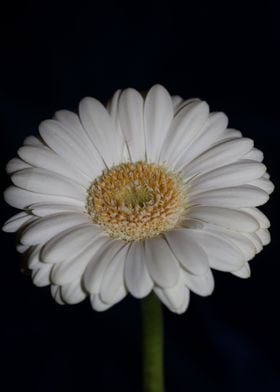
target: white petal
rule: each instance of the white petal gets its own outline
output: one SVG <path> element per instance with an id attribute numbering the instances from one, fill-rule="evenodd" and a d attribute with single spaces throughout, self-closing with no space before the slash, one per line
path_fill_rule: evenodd
<path id="1" fill-rule="evenodd" d="M 262 242 L 259 237 L 258 237 L 256 233 L 243 233 L 244 236 L 248 238 L 248 240 L 250 240 L 254 246 L 256 250 L 256 253 L 259 253 L 263 248 Z"/>
<path id="2" fill-rule="evenodd" d="M 189 273 L 185 271 L 182 271 L 183 275 L 183 278 L 186 285 L 190 290 L 197 294 L 201 296 L 206 296 L 211 295 L 214 289 L 214 278 L 211 269 L 209 268 L 205 274 L 201 275 L 194 275 Z"/>
<path id="3" fill-rule="evenodd" d="M 182 101 L 177 106 L 175 111 L 175 107 L 174 109 L 174 113 L 176 114 L 181 110 L 185 108 L 187 106 L 193 103 L 198 103 L 202 102 L 201 99 L 197 98 L 189 98 L 191 99 L 183 100 L 182 98 Z"/>
<path id="4" fill-rule="evenodd" d="M 251 161 L 241 161 L 225 166 L 221 167 L 205 173 L 197 177 L 191 181 L 192 188 L 192 192 L 196 193 L 207 190 L 214 189 L 230 187 L 239 186 L 247 183 L 261 177 L 264 173 L 266 171 L 266 167 L 262 164 L 257 162 Z"/>
<path id="5" fill-rule="evenodd" d="M 40 146 L 40 147 L 44 146 L 43 142 L 39 139 L 40 138 L 32 135 L 31 135 L 29 136 L 28 136 L 24 139 L 23 144 L 27 146 Z"/>
<path id="6" fill-rule="evenodd" d="M 116 296 L 120 289 L 120 287 L 124 287 L 124 267 L 129 245 L 127 244 L 121 248 L 113 258 L 105 270 L 101 285 L 100 294 L 100 298 L 106 303 L 113 303 Z"/>
<path id="7" fill-rule="evenodd" d="M 233 271 L 238 269 L 242 267 L 245 261 L 244 256 L 240 250 L 231 242 L 226 240 L 222 235 L 211 234 L 207 232 L 200 230 L 186 229 L 188 237 L 199 244 L 204 250 L 208 257 L 209 263 L 212 268 L 227 271 Z"/>
<path id="8" fill-rule="evenodd" d="M 75 168 L 74 164 L 72 165 L 67 162 L 57 154 L 50 150 L 45 148 L 27 146 L 23 146 L 18 151 L 18 155 L 26 162 L 36 167 L 40 168 L 59 174 L 68 178 L 80 184 L 85 187 L 89 187 L 92 180 L 93 179 L 85 175 L 80 171 Z"/>
<path id="9" fill-rule="evenodd" d="M 26 168 L 30 168 L 31 166 L 25 162 L 18 158 L 14 158 L 10 160 L 6 166 L 6 171 L 9 175 Z"/>
<path id="10" fill-rule="evenodd" d="M 29 248 L 30 247 L 25 245 L 19 244 L 16 245 L 16 250 L 20 253 L 22 254 L 26 252 Z"/>
<path id="11" fill-rule="evenodd" d="M 114 126 L 117 131 L 121 136 L 122 134 L 123 144 L 123 149 L 122 154 L 123 158 L 123 162 L 130 161 L 128 147 L 124 140 L 123 134 L 120 125 L 118 115 L 119 100 L 122 92 L 122 90 L 118 89 L 114 94 L 107 104 L 107 108 L 108 112 L 111 117 Z"/>
<path id="12" fill-rule="evenodd" d="M 204 152 L 196 158 L 186 165 L 182 171 L 182 176 L 187 178 L 197 174 L 203 173 L 228 164 L 237 160 L 244 156 L 244 154 L 252 148 L 253 142 L 251 139 L 241 138 L 220 143 L 212 147 Z M 189 155 L 187 154 L 185 159 L 189 160 Z"/>
<path id="13" fill-rule="evenodd" d="M 69 133 L 60 122 L 53 120 L 44 120 L 39 126 L 39 131 L 42 137 L 48 146 L 70 164 L 74 162 L 76 167 L 86 175 L 89 177 L 96 178 L 105 167 L 98 153 L 93 153 L 89 157 L 84 146 L 84 144 L 80 139 L 78 134 L 74 139 L 73 134 Z"/>
<path id="14" fill-rule="evenodd" d="M 256 233 L 256 234 L 261 241 L 263 245 L 268 245 L 270 243 L 271 239 L 269 231 L 266 229 L 259 229 Z"/>
<path id="15" fill-rule="evenodd" d="M 84 286 L 87 291 L 92 294 L 98 294 L 101 288 L 101 284 L 107 267 L 112 260 L 113 260 L 116 255 L 125 244 L 123 241 L 109 239 L 103 243 L 99 250 L 96 252 L 91 261 L 88 265 L 84 274 L 84 281 L 83 279 Z"/>
<path id="16" fill-rule="evenodd" d="M 42 218 L 38 218 L 35 222 L 31 223 L 23 232 L 21 238 L 21 242 L 26 245 L 34 245 L 46 242 L 56 235 L 63 231 L 68 229 L 85 223 L 89 223 L 89 219 L 87 215 L 78 213 L 61 213 Z"/>
<path id="17" fill-rule="evenodd" d="M 183 98 L 177 95 L 175 96 L 171 96 L 173 106 L 174 110 L 174 112 L 176 112 L 182 103 L 183 102 L 184 102 Z"/>
<path id="18" fill-rule="evenodd" d="M 204 222 L 189 218 L 186 219 L 181 222 L 181 226 L 188 229 L 189 228 L 194 229 L 198 229 L 203 230 L 205 226 L 205 224 Z"/>
<path id="19" fill-rule="evenodd" d="M 238 268 L 240 268 L 240 266 L 233 266 L 225 261 L 225 258 L 222 259 L 216 256 L 210 255 L 209 258 L 210 265 L 212 269 L 224 272 L 232 272 L 236 270 Z"/>
<path id="20" fill-rule="evenodd" d="M 108 112 L 110 115 L 113 121 L 114 126 L 117 127 L 118 125 L 118 103 L 122 90 L 118 89 L 114 94 L 110 100 L 108 101 L 107 108 Z"/>
<path id="21" fill-rule="evenodd" d="M 69 304 L 75 304 L 79 303 L 85 299 L 86 298 L 86 294 L 81 285 L 81 279 L 79 278 L 74 281 L 64 285 L 61 288 L 61 296 L 64 301 L 65 302 Z"/>
<path id="22" fill-rule="evenodd" d="M 173 287 L 178 282 L 179 276 L 179 267 L 178 263 L 169 246 L 165 240 L 160 237 L 154 237 L 154 238 L 145 240 L 144 248 L 145 250 L 145 260 L 148 271 L 153 281 L 158 285 L 165 288 L 168 287 Z"/>
<path id="23" fill-rule="evenodd" d="M 129 150 L 130 157 L 132 161 L 144 160 L 146 156 L 145 145 L 145 137 L 143 119 L 143 114 L 144 110 L 143 105 L 144 102 L 142 96 L 135 90 L 130 88 L 123 91 L 120 96 L 119 101 L 118 111 L 118 115 L 120 127 Z"/>
<path id="24" fill-rule="evenodd" d="M 37 203 L 30 205 L 29 208 L 32 212 L 32 214 L 38 216 L 38 217 L 42 217 L 57 213 L 64 212 L 77 212 L 84 213 L 84 208 L 79 207 L 75 205 L 58 203 L 57 204 L 43 203 Z"/>
<path id="25" fill-rule="evenodd" d="M 119 302 L 125 297 L 127 293 L 124 287 L 120 287 L 119 291 L 114 299 L 114 300 L 112 303 L 108 304 L 105 303 L 101 300 L 100 295 L 96 294 L 94 294 L 90 296 L 91 304 L 94 310 L 99 311 L 104 311 L 108 309 L 114 305 L 115 304 Z"/>
<path id="26" fill-rule="evenodd" d="M 26 208 L 35 203 L 40 202 L 47 202 L 56 204 L 57 203 L 70 203 L 84 209 L 84 202 L 76 199 L 71 199 L 70 197 L 66 197 L 53 195 L 49 195 L 38 193 L 31 192 L 24 189 L 19 188 L 15 186 L 9 186 L 4 192 L 4 198 L 7 203 L 16 208 L 22 209 Z"/>
<path id="27" fill-rule="evenodd" d="M 262 162 L 264 157 L 264 153 L 256 148 L 252 148 L 244 157 L 244 159 L 248 159 L 253 160 L 260 162 Z"/>
<path id="28" fill-rule="evenodd" d="M 90 97 L 86 97 L 79 103 L 79 112 L 82 124 L 92 142 L 108 167 L 121 163 L 121 155 L 123 148 L 123 140 L 121 136 L 115 128 L 113 122 L 104 106 L 97 100 Z"/>
<path id="29" fill-rule="evenodd" d="M 222 134 L 220 139 L 223 141 L 231 140 L 235 139 L 240 138 L 242 137 L 242 133 L 238 130 L 231 128 L 227 128 L 223 134 Z"/>
<path id="30" fill-rule="evenodd" d="M 251 272 L 249 264 L 246 262 L 242 268 L 236 271 L 233 271 L 232 274 L 238 277 L 245 279 L 250 277 L 251 276 Z"/>
<path id="31" fill-rule="evenodd" d="M 162 145 L 171 123 L 173 118 L 173 110 L 172 101 L 170 96 L 166 89 L 160 85 L 154 85 L 149 91 L 146 97 L 144 105 L 144 123 L 146 146 L 146 151 L 148 160 L 152 162 L 157 162 L 159 157 L 159 153 Z"/>
<path id="32" fill-rule="evenodd" d="M 133 242 L 128 252 L 127 258 L 125 264 L 125 280 L 126 286 L 128 290 L 134 297 L 139 298 L 143 298 L 149 294 L 153 287 L 153 282 L 149 274 L 145 263 L 144 256 L 144 248 L 142 242 Z"/>
<path id="33" fill-rule="evenodd" d="M 201 102 L 201 99 L 197 98 L 192 98 L 185 100 L 181 97 L 178 95 L 172 95 L 171 97 L 173 108 L 174 113 L 176 114 L 183 108 L 191 103 L 196 102 Z"/>
<path id="34" fill-rule="evenodd" d="M 62 298 L 61 295 L 61 287 L 56 285 L 51 285 L 51 294 L 53 298 L 58 304 L 62 305 L 66 304 L 65 303 Z"/>
<path id="35" fill-rule="evenodd" d="M 194 195 L 190 197 L 190 203 L 193 205 L 199 205 L 212 206 L 233 208 L 246 207 L 255 207 L 266 203 L 269 197 L 266 192 L 263 191 L 258 188 L 248 185 L 244 185 L 237 187 L 231 187 L 218 189 L 207 191 Z"/>
<path id="36" fill-rule="evenodd" d="M 100 312 L 108 310 L 109 308 L 113 306 L 113 304 L 107 304 L 101 301 L 100 296 L 98 294 L 94 294 L 90 296 L 91 304 L 94 310 Z"/>
<path id="37" fill-rule="evenodd" d="M 257 187 L 261 189 L 270 195 L 274 190 L 275 186 L 274 185 L 271 181 L 263 176 L 264 177 L 255 180 L 249 183 L 251 185 Z"/>
<path id="38" fill-rule="evenodd" d="M 220 139 L 220 137 L 226 129 L 228 121 L 227 116 L 223 113 L 211 113 L 206 121 L 204 125 L 195 136 L 195 137 L 187 147 L 185 152 L 178 161 L 177 166 L 178 168 L 183 167 L 197 157 L 202 153 L 210 148 L 213 144 L 218 142 Z"/>
<path id="39" fill-rule="evenodd" d="M 30 247 L 30 249 L 27 262 L 28 268 L 32 270 L 34 269 L 38 269 L 40 263 L 41 264 L 42 264 L 39 259 L 40 249 L 41 251 L 41 246 L 36 246 L 34 247 Z"/>
<path id="40" fill-rule="evenodd" d="M 185 312 L 188 306 L 190 297 L 190 292 L 188 288 L 184 285 L 183 280 L 180 280 L 174 287 L 170 288 L 165 288 L 163 289 L 159 287 L 155 287 L 154 290 L 156 294 L 163 303 L 173 312 L 180 314 Z"/>
<path id="41" fill-rule="evenodd" d="M 95 237 L 101 233 L 100 227 L 92 223 L 88 223 L 78 227 L 74 227 L 57 235 L 48 242 L 44 247 L 41 253 L 41 259 L 46 262 L 55 263 L 65 260 L 71 259 L 77 255 L 87 247 L 95 238 Z"/>
<path id="42" fill-rule="evenodd" d="M 202 127 L 206 121 L 209 113 L 209 108 L 206 102 L 195 102 L 189 104 L 179 111 L 177 115 L 174 117 L 173 121 L 164 141 L 160 155 L 160 161 L 162 162 L 167 161 L 173 163 L 177 161 L 182 153 L 186 150 L 190 143 L 197 133 Z"/>
<path id="43" fill-rule="evenodd" d="M 98 236 L 84 249 L 74 256 L 61 262 L 57 262 L 53 267 L 51 277 L 52 282 L 56 284 L 63 285 L 71 282 L 82 275 L 88 265 L 96 256 L 96 254 L 104 244 L 108 242 L 108 238 L 104 236 Z"/>
<path id="44" fill-rule="evenodd" d="M 45 286 L 50 284 L 50 274 L 52 266 L 53 265 L 42 263 L 40 262 L 39 257 L 41 247 L 40 246 L 36 246 L 31 250 L 27 262 L 28 268 L 32 270 L 32 276 L 33 282 L 36 286 L 41 287 Z"/>
<path id="45" fill-rule="evenodd" d="M 15 232 L 19 230 L 22 226 L 29 222 L 34 218 L 32 215 L 28 214 L 25 212 L 20 212 L 12 217 L 3 224 L 2 230 L 5 232 Z"/>
<path id="46" fill-rule="evenodd" d="M 50 274 L 52 266 L 49 264 L 40 263 L 40 268 L 32 270 L 32 276 L 33 284 L 37 286 L 38 287 L 43 287 L 48 285 L 51 283 L 50 280 Z"/>
<path id="47" fill-rule="evenodd" d="M 226 208 L 216 207 L 201 206 L 191 208 L 188 214 L 188 218 L 198 219 L 204 222 L 209 223 L 229 229 L 237 231 L 254 232 L 259 228 L 258 221 L 251 215 L 243 211 Z"/>
<path id="48" fill-rule="evenodd" d="M 256 208 L 243 208 L 241 209 L 255 218 L 258 222 L 260 227 L 263 228 L 269 228 L 270 226 L 270 222 L 263 212 Z"/>
<path id="49" fill-rule="evenodd" d="M 43 169 L 32 168 L 30 169 L 25 169 L 12 175 L 11 179 L 15 185 L 19 187 L 33 192 L 44 193 L 57 196 L 70 197 L 79 200 L 84 200 L 86 196 L 86 189 L 80 185 L 73 182 L 73 181 L 55 173 L 49 172 Z"/>
<path id="50" fill-rule="evenodd" d="M 218 236 L 223 238 L 227 241 L 228 241 L 235 246 L 240 249 L 246 261 L 251 260 L 255 255 L 257 250 L 253 243 L 246 237 L 244 232 L 239 232 L 230 230 L 217 226 L 207 224 L 204 226 L 204 230 Z"/>
<path id="51" fill-rule="evenodd" d="M 99 155 L 94 145 L 91 141 L 82 125 L 80 120 L 77 114 L 70 111 L 64 110 L 60 110 L 55 113 L 55 117 L 67 130 L 71 134 L 72 138 L 82 144 L 84 152 L 90 160 L 94 157 L 98 160 L 98 166 L 103 167 L 102 160 Z"/>
<path id="52" fill-rule="evenodd" d="M 248 261 L 254 258 L 257 252 L 257 250 L 253 243 L 246 237 L 245 238 L 244 233 L 231 232 L 227 237 L 229 237 L 234 245 L 240 249 L 244 256 L 246 261 Z"/>
<path id="53" fill-rule="evenodd" d="M 209 265 L 207 255 L 203 249 L 196 242 L 192 240 L 192 237 L 188 237 L 188 229 L 180 229 L 172 231 L 166 233 L 165 236 L 169 244 L 169 245 L 177 259 L 187 271 L 197 275 L 204 274 L 209 269 Z"/>

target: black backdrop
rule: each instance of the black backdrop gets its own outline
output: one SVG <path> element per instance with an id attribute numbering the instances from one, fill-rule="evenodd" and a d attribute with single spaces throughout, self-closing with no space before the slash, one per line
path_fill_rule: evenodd
<path id="1" fill-rule="evenodd" d="M 9 180 L 4 171 L 5 163 L 14 156 L 24 137 L 35 132 L 40 121 L 51 116 L 55 110 L 63 108 L 74 109 L 82 96 L 91 95 L 103 101 L 107 100 L 117 88 L 134 87 L 142 91 L 157 83 L 165 85 L 172 94 L 180 94 L 186 98 L 197 96 L 208 101 L 213 111 L 222 110 L 228 114 L 231 126 L 242 130 L 245 135 L 254 139 L 257 147 L 264 151 L 266 163 L 275 183 L 277 182 L 279 137 L 279 51 L 280 47 L 279 12 L 276 0 L 257 3 L 230 1 L 218 3 L 212 2 L 133 2 L 128 5 L 122 2 L 93 2 L 33 2 L 9 3 L 9 9 L 1 10 L 0 110 L 1 134 L 1 188 L 8 187 Z M 3 357 L 1 382 L 8 381 L 3 391 L 23 390 L 32 391 L 141 391 L 141 325 L 139 301 L 129 297 L 105 313 L 97 313 L 91 310 L 89 301 L 73 306 L 59 306 L 51 298 L 48 288 L 39 289 L 33 286 L 30 280 L 19 272 L 19 258 L 14 248 L 14 236 L 1 233 L 1 256 L 1 352 Z M 276 189 L 269 204 L 264 209 L 272 221 L 272 243 L 252 261 L 252 278 L 244 281 L 227 274 L 215 273 L 216 287 L 214 294 L 207 299 L 192 295 L 190 307 L 184 315 L 178 316 L 165 310 L 166 356 L 166 378 L 167 392 L 188 391 L 280 391 L 279 354 L 279 303 L 278 210 Z M 1 202 L 1 222 L 16 211 Z"/>

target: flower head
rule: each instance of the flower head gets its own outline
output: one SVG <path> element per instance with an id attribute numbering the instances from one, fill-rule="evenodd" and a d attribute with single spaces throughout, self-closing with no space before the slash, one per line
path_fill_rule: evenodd
<path id="1" fill-rule="evenodd" d="M 249 262 L 270 240 L 268 229 L 269 221 L 257 207 L 265 203 L 274 187 L 262 162 L 263 154 L 253 146 L 253 141 L 234 129 L 227 128 L 227 117 L 222 113 L 210 113 L 206 102 L 195 99 L 185 101 L 178 97 L 173 97 L 159 84 L 150 89 L 145 98 L 133 88 L 116 92 L 106 108 L 94 98 L 85 98 L 81 101 L 78 114 L 63 110 L 56 112 L 53 119 L 44 121 L 39 125 L 39 137 L 27 136 L 16 157 L 8 163 L 7 168 L 13 183 L 5 192 L 5 199 L 12 206 L 23 210 L 6 222 L 3 229 L 8 232 L 20 231 L 18 251 L 26 254 L 34 283 L 38 286 L 51 285 L 51 293 L 58 303 L 77 303 L 89 296 L 94 309 L 102 311 L 117 303 L 129 293 L 138 298 L 143 298 L 153 290 L 164 304 L 172 311 L 182 314 L 188 306 L 190 290 L 202 296 L 210 295 L 214 287 L 212 269 L 226 271 L 243 278 L 250 276 Z"/>

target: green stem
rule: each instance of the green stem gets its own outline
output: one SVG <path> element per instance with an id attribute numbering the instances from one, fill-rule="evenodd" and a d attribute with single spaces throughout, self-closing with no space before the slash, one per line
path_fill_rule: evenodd
<path id="1" fill-rule="evenodd" d="M 155 295 L 156 294 L 151 294 L 142 301 L 142 309 L 143 349 L 143 366 L 144 392 L 164 392 L 163 362 L 163 323 L 161 303 Z"/>

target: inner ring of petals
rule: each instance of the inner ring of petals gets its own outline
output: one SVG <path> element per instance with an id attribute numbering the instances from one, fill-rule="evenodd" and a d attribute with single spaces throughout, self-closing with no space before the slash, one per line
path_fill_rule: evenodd
<path id="1" fill-rule="evenodd" d="M 124 163 L 113 167 L 107 170 L 93 182 L 88 191 L 86 210 L 92 218 L 93 222 L 99 224 L 111 237 L 129 241 L 139 240 L 156 236 L 166 231 L 173 229 L 178 226 L 184 217 L 186 209 L 186 190 L 179 176 L 169 171 L 164 166 L 140 161 L 135 163 Z"/>

